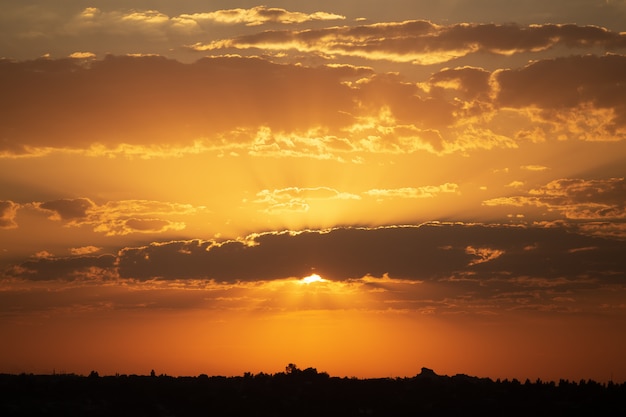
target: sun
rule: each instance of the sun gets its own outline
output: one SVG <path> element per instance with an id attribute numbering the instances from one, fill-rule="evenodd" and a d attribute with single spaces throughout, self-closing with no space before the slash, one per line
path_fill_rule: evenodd
<path id="1" fill-rule="evenodd" d="M 317 274 L 311 274 L 311 275 L 304 277 L 299 281 L 303 284 L 307 284 L 308 285 L 314 283 L 326 282 L 327 281 Z"/>

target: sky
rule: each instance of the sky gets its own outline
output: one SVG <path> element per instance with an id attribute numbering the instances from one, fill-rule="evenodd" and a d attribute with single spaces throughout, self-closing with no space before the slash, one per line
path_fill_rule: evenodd
<path id="1" fill-rule="evenodd" d="M 423 365 L 447 376 L 460 373 L 497 379 L 626 381 L 626 99 L 626 0 L 533 0 L 509 3 L 494 0 L 265 2 L 239 1 L 68 0 L 61 2 L 0 0 L 0 338 L 0 373 L 148 374 L 152 370 L 170 375 L 280 373 L 289 362 L 339 376 L 400 377 L 417 375 Z"/>

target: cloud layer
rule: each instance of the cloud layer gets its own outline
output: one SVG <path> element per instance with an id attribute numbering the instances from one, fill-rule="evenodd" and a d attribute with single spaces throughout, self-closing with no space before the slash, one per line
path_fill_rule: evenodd
<path id="1" fill-rule="evenodd" d="M 369 291 L 389 293 L 383 298 L 398 308 L 433 308 L 451 311 L 481 311 L 496 314 L 499 309 L 573 312 L 582 310 L 607 312 L 620 306 L 600 294 L 624 292 L 626 262 L 620 254 L 626 249 L 624 242 L 576 235 L 557 228 L 532 228 L 434 223 L 416 226 L 366 228 L 338 228 L 330 230 L 255 234 L 238 241 L 208 241 L 196 240 L 163 242 L 141 247 L 126 247 L 114 255 L 92 255 L 97 248 L 87 248 L 70 257 L 43 256 L 6 269 L 3 277 L 34 282 L 54 280 L 105 283 L 125 283 L 132 286 L 147 282 L 172 282 L 178 288 L 200 288 L 217 291 L 251 285 L 251 289 L 263 282 L 279 282 L 287 278 L 302 278 L 314 272 L 329 280 Z M 420 288 L 407 287 L 416 283 Z"/>
<path id="2" fill-rule="evenodd" d="M 417 226 L 406 226 L 371 228 L 340 228 L 322 231 L 282 232 L 255 234 L 245 239 L 219 242 L 196 240 L 155 243 L 148 246 L 124 248 L 114 257 L 88 255 L 69 258 L 52 259 L 48 257 L 21 265 L 27 271 L 39 263 L 43 272 L 50 265 L 70 267 L 74 264 L 101 267 L 105 264 L 118 267 L 120 277 L 136 279 L 203 279 L 228 282 L 277 279 L 307 276 L 314 270 L 328 279 L 345 280 L 369 275 L 379 277 L 386 275 L 396 278 L 412 280 L 439 280 L 465 278 L 483 282 L 501 279 L 531 277 L 549 280 L 564 277 L 578 277 L 599 283 L 606 279 L 610 282 L 618 282 L 623 274 L 624 261 L 615 255 L 624 248 L 624 242 L 583 236 L 569 233 L 561 229 L 471 225 L 434 223 Z M 37 273 L 38 277 L 45 277 L 47 273 Z"/>
<path id="3" fill-rule="evenodd" d="M 374 60 L 386 60 L 426 65 L 443 63 L 474 53 L 488 53 L 506 55 L 529 52 L 541 52 L 560 45 L 570 48 L 587 48 L 600 47 L 606 50 L 626 49 L 626 36 L 596 26 L 558 25 L 534 25 L 523 27 L 517 25 L 475 24 L 460 24 L 445 26 L 422 20 L 401 22 L 381 23 L 351 27 L 347 26 L 297 31 L 279 30 L 267 31 L 251 35 L 245 35 L 232 39 L 214 41 L 208 44 L 199 43 L 192 46 L 193 50 L 204 51 L 226 48 L 246 49 L 253 48 L 276 50 L 294 49 L 328 55 L 354 56 Z"/>
<path id="4" fill-rule="evenodd" d="M 622 141 L 626 136 L 626 106 L 623 102 L 626 58 L 620 55 L 574 56 L 536 61 L 519 68 L 490 71 L 474 67 L 447 68 L 434 73 L 427 82 L 413 83 L 395 75 L 374 73 L 372 69 L 350 65 L 309 67 L 273 63 L 260 58 L 226 57 L 204 58 L 192 64 L 185 64 L 159 57 L 110 57 L 86 64 L 80 59 L 49 60 L 45 59 L 23 62 L 1 61 L 3 122 L 0 132 L 5 139 L 0 144 L 0 155 L 6 157 L 43 155 L 56 150 L 105 156 L 122 155 L 146 157 L 176 156 L 206 152 L 225 152 L 255 155 L 353 159 L 368 153 L 408 154 L 418 152 L 428 152 L 440 155 L 484 149 L 517 148 L 521 141 L 567 140 L 600 141 Z M 504 124 L 504 119 L 517 119 L 516 125 Z"/>

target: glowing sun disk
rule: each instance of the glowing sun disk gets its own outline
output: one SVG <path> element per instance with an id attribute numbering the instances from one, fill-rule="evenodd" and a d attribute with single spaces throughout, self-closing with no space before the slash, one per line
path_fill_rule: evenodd
<path id="1" fill-rule="evenodd" d="M 321 282 L 325 282 L 327 281 L 317 274 L 312 274 L 308 276 L 301 279 L 301 283 L 309 285 L 309 284 Z"/>

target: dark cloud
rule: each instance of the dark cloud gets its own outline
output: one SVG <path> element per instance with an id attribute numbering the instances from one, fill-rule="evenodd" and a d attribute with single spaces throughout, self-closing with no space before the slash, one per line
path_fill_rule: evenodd
<path id="1" fill-rule="evenodd" d="M 114 255 L 102 255 L 98 256 L 55 257 L 46 257 L 27 261 L 9 268 L 5 271 L 4 275 L 8 277 L 13 277 L 36 281 L 71 280 L 83 278 L 88 279 L 99 279 L 110 277 L 112 273 L 115 260 Z"/>
<path id="2" fill-rule="evenodd" d="M 562 45 L 572 48 L 587 48 L 598 46 L 610 49 L 626 47 L 626 37 L 621 33 L 613 32 L 597 26 L 580 26 L 573 24 L 550 24 L 526 26 L 491 24 L 459 24 L 444 28 L 440 33 L 440 48 L 455 48 L 459 45 L 476 45 L 478 51 L 508 54 L 522 52 L 531 52 L 547 49 L 557 45 Z"/>
<path id="3" fill-rule="evenodd" d="M 516 69 L 497 71 L 494 78 L 497 82 L 498 88 L 495 104 L 500 107 L 533 109 L 536 116 L 535 122 L 542 121 L 548 124 L 549 135 L 565 139 L 570 137 L 588 141 L 614 141 L 623 140 L 626 136 L 626 104 L 622 97 L 626 96 L 626 56 L 609 54 L 604 56 L 589 55 L 564 57 L 533 62 L 524 67 Z"/>
<path id="4" fill-rule="evenodd" d="M 626 241 L 601 238 L 570 233 L 562 228 L 534 228 L 436 223 L 417 226 L 369 228 L 339 228 L 323 231 L 267 233 L 249 236 L 248 240 L 219 242 L 198 240 L 161 242 L 142 247 L 127 247 L 115 255 L 81 255 L 63 258 L 50 256 L 29 260 L 4 271 L 4 278 L 20 278 L 22 283 L 57 280 L 60 285 L 73 285 L 76 280 L 83 286 L 104 280 L 122 280 L 123 286 L 136 285 L 163 291 L 162 295 L 167 298 L 169 289 L 182 288 L 210 290 L 210 294 L 191 298 L 196 301 L 216 308 L 226 302 L 220 297 L 255 297 L 246 292 L 260 281 L 273 281 L 291 277 L 300 278 L 316 273 L 342 287 L 361 288 L 364 293 L 375 292 L 384 309 L 390 308 L 447 311 L 489 311 L 495 315 L 502 309 L 573 312 L 586 309 L 601 310 L 602 294 L 611 294 L 611 300 L 625 290 L 626 260 L 622 255 L 626 249 Z M 159 301 L 157 292 L 152 292 L 142 298 L 141 305 L 160 307 L 169 305 L 165 299 Z M 180 294 L 176 299 L 188 298 Z"/>
<path id="5" fill-rule="evenodd" d="M 145 233 L 159 233 L 171 230 L 180 230 L 185 228 L 185 223 L 164 218 L 173 216 L 178 218 L 199 213 L 205 210 L 204 206 L 194 206 L 187 204 L 145 200 L 128 200 L 110 201 L 100 205 L 87 198 L 79 198 L 75 199 L 63 199 L 44 202 L 35 202 L 28 205 L 53 214 L 48 217 L 52 220 L 61 220 L 72 226 L 91 226 L 95 232 L 104 233 L 109 236 L 118 235 L 125 235 L 138 232 Z"/>
<path id="6" fill-rule="evenodd" d="M 472 100 L 479 98 L 486 99 L 491 89 L 489 84 L 490 76 L 489 72 L 481 68 L 465 67 L 457 68 L 446 68 L 432 75 L 429 82 L 436 86 L 441 84 L 445 85 L 449 83 L 458 83 L 458 86 L 455 86 L 458 91 L 464 94 L 465 98 Z"/>
<path id="7" fill-rule="evenodd" d="M 308 128 L 322 126 L 337 127 L 349 122 L 354 103 L 351 91 L 342 81 L 371 74 L 371 70 L 349 66 L 310 68 L 293 65 L 278 65 L 256 58 L 206 58 L 189 65 L 158 57 L 110 57 L 87 66 L 79 60 L 54 60 L 42 59 L 24 62 L 0 61 L 0 87 L 3 92 L 0 102 L 3 122 L 0 131 L 2 151 L 10 153 L 28 151 L 29 147 L 77 148 L 84 149 L 95 143 L 111 146 L 122 144 L 188 144 L 202 137 L 214 137 L 217 133 L 239 128 L 269 125 L 274 129 Z"/>
<path id="8" fill-rule="evenodd" d="M 3 122 L 0 126 L 0 155 L 40 154 L 55 149 L 82 149 L 95 155 L 128 152 L 132 155 L 166 154 L 191 147 L 194 152 L 216 149 L 260 155 L 311 156 L 340 159 L 346 152 L 382 152 L 407 153 L 424 150 L 440 154 L 492 146 L 513 146 L 513 137 L 495 136 L 489 124 L 496 109 L 533 107 L 546 122 L 555 122 L 559 126 L 538 126 L 552 134 L 584 136 L 587 140 L 619 140 L 625 138 L 626 106 L 621 98 L 625 95 L 626 57 L 615 55 L 601 56 L 576 56 L 534 62 L 522 68 L 490 73 L 481 68 L 461 67 L 435 72 L 425 85 L 411 82 L 396 74 L 375 74 L 372 69 L 347 65 L 311 67 L 273 63 L 260 58 L 224 57 L 203 58 L 190 65 L 159 57 L 110 57 L 88 63 L 74 59 L 55 60 L 43 59 L 24 62 L 0 61 L 0 106 Z M 432 24 L 413 22 L 396 27 L 368 26 L 360 29 L 366 33 L 434 30 Z"/>
<path id="9" fill-rule="evenodd" d="M 325 232 L 269 233 L 255 236 L 249 242 L 229 241 L 219 244 L 209 241 L 179 241 L 121 250 L 117 264 L 122 278 L 151 279 L 212 279 L 226 282 L 275 279 L 289 277 L 303 277 L 314 271 L 329 279 L 342 280 L 370 275 L 380 277 L 387 273 L 393 278 L 434 281 L 456 277 L 476 277 L 478 281 L 505 280 L 511 278 L 535 277 L 548 280 L 565 277 L 569 279 L 623 280 L 626 262 L 619 254 L 626 248 L 626 242 L 592 238 L 568 233 L 561 229 L 452 225 L 425 225 L 418 227 L 386 227 L 373 229 L 341 228 Z M 598 250 L 576 251 L 590 246 Z"/>
<path id="10" fill-rule="evenodd" d="M 92 201 L 86 198 L 79 198 L 77 199 L 64 199 L 45 202 L 40 204 L 39 208 L 50 211 L 55 213 L 54 217 L 65 221 L 80 220 L 86 218 L 88 215 L 89 210 L 93 209 L 95 205 Z"/>
<path id="11" fill-rule="evenodd" d="M 496 73 L 499 89 L 497 100 L 498 104 L 512 107 L 535 106 L 548 109 L 570 108 L 575 107 L 583 103 L 592 103 L 597 107 L 605 108 L 610 107 L 616 108 L 619 112 L 618 116 L 623 120 L 626 105 L 622 99 L 626 94 L 626 56 L 616 55 L 597 56 L 593 55 L 563 57 L 533 62 L 526 66 L 518 69 L 503 70 Z"/>

